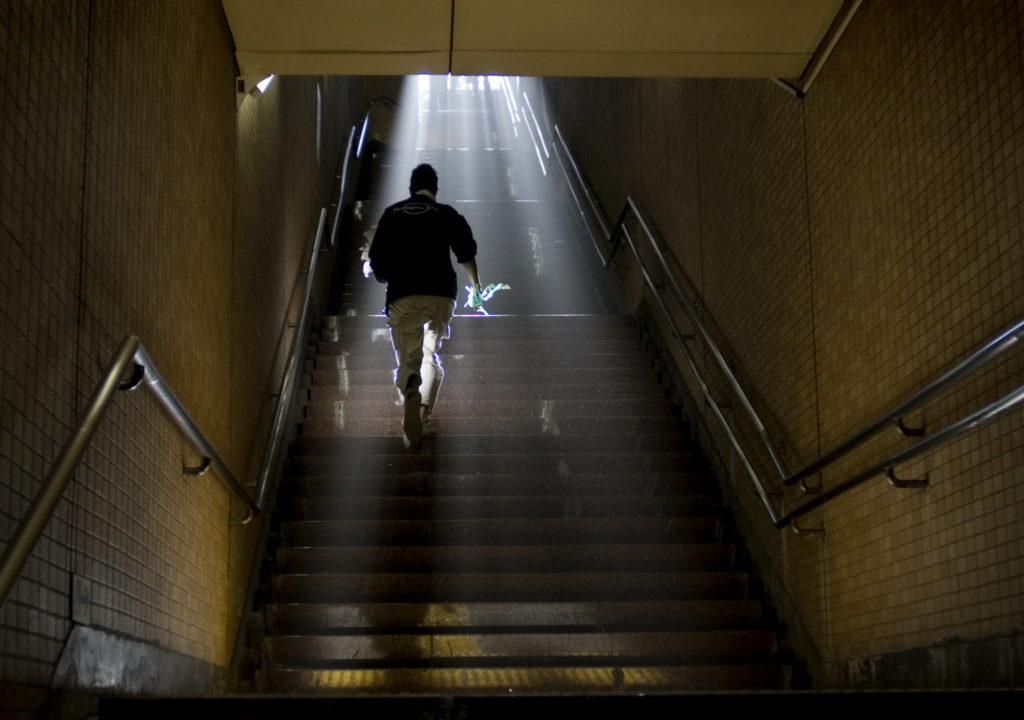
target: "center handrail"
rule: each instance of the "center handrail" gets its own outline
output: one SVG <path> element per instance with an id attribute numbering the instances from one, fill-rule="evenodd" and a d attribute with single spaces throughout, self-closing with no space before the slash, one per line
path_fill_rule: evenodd
<path id="1" fill-rule="evenodd" d="M 333 204 L 335 209 L 328 246 L 328 249 L 333 249 L 337 244 L 337 238 L 344 205 L 345 194 L 347 186 L 348 173 L 352 147 L 356 128 L 352 126 L 343 156 L 341 169 L 340 173 L 337 177 L 338 183 L 338 200 Z"/>
<path id="2" fill-rule="evenodd" d="M 739 400 L 771 458 L 779 475 L 785 478 L 790 474 L 779 450 L 768 434 L 767 427 L 757 412 L 718 345 L 712 337 L 706 325 L 702 320 L 695 305 L 683 290 L 669 264 L 659 241 L 637 204 L 632 197 L 627 197 L 625 206 L 612 232 L 612 248 L 606 263 L 606 268 L 614 258 L 616 250 L 618 237 L 626 237 L 638 261 L 642 263 L 639 252 L 625 226 L 625 222 L 630 214 L 636 219 L 643 230 L 663 272 L 671 286 L 676 298 L 684 307 L 697 332 L 710 352 L 733 392 Z"/>
<path id="3" fill-rule="evenodd" d="M 327 209 L 322 207 L 320 214 L 310 258 L 305 270 L 306 280 L 302 301 L 300 315 L 295 327 L 280 388 L 277 394 L 278 401 L 260 469 L 257 478 L 256 503 L 262 509 L 281 451 L 282 441 L 299 376 L 299 371 L 310 320 L 312 295 L 315 283 L 317 266 L 324 235 Z M 341 172 L 337 177 L 339 181 L 338 196 L 329 241 L 331 249 L 336 246 L 338 231 L 346 194 L 349 163 L 353 150 L 355 129 L 353 125 L 343 152 Z"/>
<path id="4" fill-rule="evenodd" d="M 326 217 L 326 208 L 322 208 L 320 214 L 311 259 L 305 272 L 307 276 L 300 316 L 295 328 L 278 396 L 278 401 L 270 433 L 270 438 L 265 447 L 265 451 L 258 477 L 256 499 L 257 505 L 262 508 L 281 450 L 281 441 L 286 425 L 299 375 L 299 368 L 310 315 L 311 299 L 318 258 L 323 236 Z"/>
<path id="5" fill-rule="evenodd" d="M 887 472 L 893 485 L 899 487 L 920 487 L 927 481 L 900 481 L 892 474 L 893 467 L 963 435 L 1024 404 L 1024 384 L 1001 398 L 841 482 L 785 515 L 777 510 L 771 496 L 713 395 L 695 357 L 685 341 L 690 337 L 679 330 L 626 225 L 628 218 L 633 217 L 643 231 L 669 285 L 743 408 L 769 455 L 782 483 L 792 485 L 823 469 L 861 445 L 886 427 L 895 427 L 908 436 L 923 435 L 922 430 L 908 430 L 902 421 L 904 417 L 973 372 L 1024 340 L 1024 318 L 1019 319 L 948 370 L 867 425 L 795 472 L 790 472 L 763 422 L 698 312 L 696 306 L 681 287 L 654 230 L 633 198 L 628 196 L 614 228 L 608 230 L 600 206 L 556 124 L 554 130 L 556 153 L 566 177 L 568 187 L 586 226 L 591 224 L 570 176 L 570 168 L 590 207 L 590 216 L 596 219 L 610 247 L 606 255 L 590 233 L 599 257 L 606 268 L 613 262 L 620 240 L 624 239 L 630 248 L 645 282 L 677 341 L 701 391 L 777 528 L 793 523 L 795 519 L 871 477 Z M 817 492 L 819 488 L 807 488 L 800 482 L 806 492 Z"/>

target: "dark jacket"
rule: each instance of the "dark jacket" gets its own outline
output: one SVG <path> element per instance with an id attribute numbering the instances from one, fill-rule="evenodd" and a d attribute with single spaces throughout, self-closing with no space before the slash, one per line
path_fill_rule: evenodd
<path id="1" fill-rule="evenodd" d="M 457 261 L 463 263 L 475 259 L 477 246 L 468 223 L 453 207 L 437 202 L 420 193 L 386 208 L 381 217 L 369 253 L 371 266 L 378 281 L 387 283 L 386 301 L 388 305 L 395 300 L 408 295 L 431 295 L 456 299 L 458 294 L 458 280 L 449 255 L 453 251 Z"/>

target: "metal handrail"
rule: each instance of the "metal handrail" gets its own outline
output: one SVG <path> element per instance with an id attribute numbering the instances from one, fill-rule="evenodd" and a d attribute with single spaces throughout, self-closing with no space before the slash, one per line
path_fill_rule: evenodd
<path id="1" fill-rule="evenodd" d="M 307 335 L 312 293 L 318 259 L 323 237 L 326 218 L 326 208 L 322 208 L 320 214 L 309 265 L 305 271 L 307 276 L 300 316 L 295 328 L 281 385 L 278 395 L 278 402 L 269 437 L 258 477 L 256 499 L 257 505 L 262 508 L 280 450 L 281 442 L 299 374 L 299 367 L 304 342 Z"/>
<path id="2" fill-rule="evenodd" d="M 984 343 L 975 351 L 947 371 L 878 418 L 805 466 L 782 479 L 788 486 L 811 475 L 849 452 L 887 427 L 895 427 L 906 435 L 922 435 L 921 430 L 908 430 L 903 423 L 903 418 L 910 412 L 918 408 L 953 384 L 994 359 L 1024 340 L 1024 317 Z"/>
<path id="3" fill-rule="evenodd" d="M 608 225 L 599 201 L 584 177 L 575 158 L 562 137 L 559 127 L 554 125 L 554 135 L 558 142 L 551 145 L 568 180 L 565 164 L 567 161 L 591 208 L 591 213 L 589 217 L 596 218 L 606 242 L 611 242 L 611 231 Z M 589 226 L 587 213 L 584 208 L 572 182 L 567 182 L 567 186 L 574 200 L 585 225 Z M 606 268 L 610 261 L 592 234 L 588 232 L 590 236 L 596 252 L 602 263 Z M 564 151 L 565 159 L 558 153 L 559 146 Z"/>
<path id="4" fill-rule="evenodd" d="M 334 203 L 335 209 L 331 229 L 330 240 L 328 244 L 329 249 L 333 249 L 336 245 L 342 210 L 344 206 L 344 200 L 347 183 L 348 167 L 355 135 L 356 127 L 352 126 L 343 156 L 341 172 L 338 177 L 339 183 L 339 190 L 337 202 Z"/>
<path id="5" fill-rule="evenodd" d="M 305 269 L 306 281 L 300 315 L 292 339 L 285 369 L 277 395 L 278 401 L 263 459 L 257 479 L 256 503 L 262 509 L 280 451 L 281 443 L 299 374 L 299 368 L 303 347 L 303 340 L 307 338 L 310 308 L 318 261 L 323 240 L 327 209 L 322 207 L 309 262 Z M 356 127 L 352 126 L 343 158 L 339 181 L 338 197 L 328 248 L 334 248 L 347 187 L 349 160 L 352 155 Z"/>
<path id="6" fill-rule="evenodd" d="M 896 487 L 927 487 L 927 478 L 909 481 L 896 479 L 892 473 L 894 467 L 914 459 L 928 451 L 961 437 L 995 420 L 1012 410 L 1024 404 L 1024 384 L 1001 398 L 915 443 L 895 453 L 857 474 L 816 495 L 790 512 L 773 521 L 778 529 L 837 496 L 878 475 L 887 474 L 891 483 Z"/>
<path id="7" fill-rule="evenodd" d="M 251 498 L 207 440 L 162 378 L 137 336 L 131 335 L 124 339 L 81 417 L 76 429 L 68 438 L 0 559 L 0 606 L 4 602 L 46 525 L 117 391 L 133 390 L 144 382 L 154 393 L 169 417 L 203 455 L 205 459 L 201 468 L 212 467 L 223 483 L 246 504 L 248 514 L 243 523 L 250 520 L 260 511 Z M 129 369 L 133 372 L 129 380 L 123 380 Z"/>
<path id="8" fill-rule="evenodd" d="M 710 351 L 716 363 L 753 424 L 780 476 L 787 477 L 789 473 L 781 454 L 769 436 L 766 427 L 717 344 L 711 336 L 705 324 L 700 318 L 697 308 L 682 289 L 668 263 L 666 256 L 654 232 L 632 197 L 627 197 L 625 206 L 612 233 L 612 248 L 606 266 L 614 259 L 619 237 L 626 238 L 638 262 L 642 264 L 642 258 L 624 224 L 631 213 L 635 217 L 646 235 L 650 246 L 657 256 L 658 262 L 670 284 L 677 300 L 684 306 L 700 337 Z M 656 291 L 652 280 L 651 289 Z M 713 397 L 707 399 L 713 402 Z"/>
<path id="9" fill-rule="evenodd" d="M 744 469 L 750 478 L 773 523 L 777 523 L 780 517 L 760 476 L 754 467 L 741 442 L 724 416 L 721 403 L 714 397 L 694 355 L 685 340 L 687 336 L 681 332 L 648 270 L 632 237 L 621 224 L 625 218 L 620 214 L 620 221 L 613 232 L 613 240 L 619 232 L 624 236 L 655 302 L 665 317 L 708 406 L 714 414 Z M 767 440 L 767 435 L 761 422 L 735 377 L 726 365 L 727 376 L 731 378 L 731 384 L 752 416 L 763 438 Z M 684 305 L 691 316 L 696 314 L 696 309 L 682 291 L 673 276 L 669 274 L 669 279 L 676 296 Z M 702 323 L 696 323 L 697 327 L 717 360 L 725 366 L 724 357 L 710 338 Z M 634 202 L 629 197 L 626 208 L 639 212 Z M 665 264 L 665 257 L 652 239 L 660 261 Z M 647 233 L 650 227 L 643 221 L 641 225 Z M 608 261 L 612 258 L 610 253 Z"/>
<path id="10" fill-rule="evenodd" d="M 309 318 L 314 280 L 326 222 L 326 208 L 321 208 L 310 260 L 305 270 L 307 277 L 300 316 L 292 341 L 265 455 L 258 478 L 256 500 L 252 498 L 202 433 L 163 379 L 137 336 L 131 335 L 125 338 L 93 395 L 75 430 L 65 443 L 23 518 L 0 557 L 0 607 L 4 603 L 69 482 L 117 390 L 133 390 L 144 382 L 154 394 L 169 417 L 205 458 L 197 468 L 182 468 L 185 474 L 199 475 L 212 468 L 224 484 L 245 503 L 247 515 L 237 523 L 247 524 L 260 513 L 263 507 L 271 473 L 278 455 L 287 415 L 297 381 L 302 344 Z M 345 196 L 349 158 L 352 152 L 353 127 L 342 163 L 338 204 L 340 209 Z M 336 214 L 331 243 L 337 232 L 338 219 Z M 128 380 L 123 379 L 130 368 L 133 372 Z"/>
<path id="11" fill-rule="evenodd" d="M 1024 403 L 1024 385 L 989 405 L 955 422 L 823 492 L 784 515 L 776 509 L 770 495 L 737 436 L 721 411 L 721 403 L 714 398 L 694 356 L 685 341 L 689 337 L 680 331 L 626 226 L 627 219 L 634 216 L 643 231 L 676 298 L 680 302 L 755 428 L 770 457 L 783 484 L 792 485 L 819 471 L 862 444 L 886 427 L 895 426 L 905 435 L 923 435 L 923 430 L 907 430 L 902 418 L 968 375 L 1024 340 L 1024 317 L 986 342 L 975 351 L 874 421 L 797 471 L 789 473 L 778 449 L 769 436 L 766 428 L 698 313 L 695 305 L 681 288 L 653 230 L 636 202 L 629 196 L 613 230 L 608 232 L 600 209 L 559 129 L 555 125 L 555 136 L 566 158 L 556 151 L 571 193 L 586 223 L 586 213 L 571 181 L 567 162 L 589 201 L 591 214 L 598 218 L 610 248 L 607 255 L 594 243 L 605 268 L 612 263 L 621 238 L 627 242 L 655 302 L 662 312 L 705 398 L 777 528 L 792 524 L 795 519 L 872 477 L 886 473 L 895 487 L 920 487 L 926 485 L 926 480 L 902 481 L 895 478 L 892 468 L 988 423 Z"/>

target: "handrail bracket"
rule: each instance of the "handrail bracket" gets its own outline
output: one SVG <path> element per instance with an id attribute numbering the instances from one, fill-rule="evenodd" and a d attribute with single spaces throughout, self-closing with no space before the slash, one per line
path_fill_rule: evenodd
<path id="1" fill-rule="evenodd" d="M 819 483 L 816 485 L 808 485 L 806 476 L 800 479 L 799 486 L 802 493 L 807 494 L 816 494 L 820 492 L 822 488 L 819 477 Z"/>
<path id="2" fill-rule="evenodd" d="M 137 362 L 132 364 L 131 374 L 124 378 L 118 386 L 118 390 L 123 391 L 133 391 L 138 387 L 145 377 L 145 367 Z"/>
<path id="3" fill-rule="evenodd" d="M 925 425 L 915 428 L 911 428 L 906 425 L 902 417 L 897 417 L 893 419 L 896 427 L 901 434 L 906 437 L 922 437 L 925 433 Z"/>
<path id="4" fill-rule="evenodd" d="M 188 476 L 199 477 L 205 474 L 212 467 L 212 461 L 210 457 L 204 457 L 198 466 L 191 466 L 185 465 L 182 470 L 183 474 Z"/>
<path id="5" fill-rule="evenodd" d="M 798 520 L 792 520 L 789 524 L 796 535 L 803 536 L 823 537 L 825 533 L 823 524 L 815 528 L 808 528 L 800 526 Z"/>
<path id="6" fill-rule="evenodd" d="M 895 475 L 895 471 L 893 467 L 886 468 L 886 476 L 889 482 L 893 487 L 901 489 L 923 489 L 929 487 L 929 478 L 927 474 L 919 478 L 911 479 L 900 479 Z"/>

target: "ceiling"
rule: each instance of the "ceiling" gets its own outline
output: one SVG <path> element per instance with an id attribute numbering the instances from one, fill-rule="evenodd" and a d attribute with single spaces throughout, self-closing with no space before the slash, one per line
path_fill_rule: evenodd
<path id="1" fill-rule="evenodd" d="M 391 75 L 419 74 L 633 77 L 800 77 L 843 4 L 843 0 L 370 0 L 221 0 L 234 38 L 240 74 L 252 77 L 272 74 Z"/>

